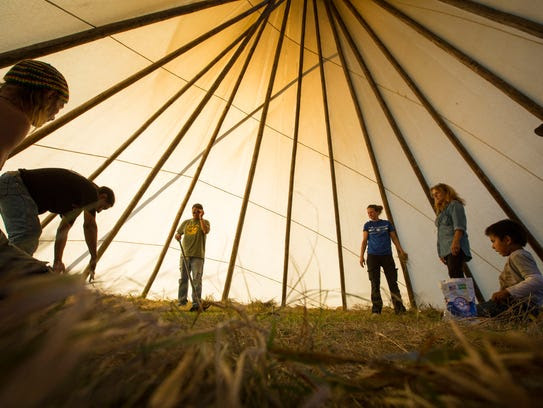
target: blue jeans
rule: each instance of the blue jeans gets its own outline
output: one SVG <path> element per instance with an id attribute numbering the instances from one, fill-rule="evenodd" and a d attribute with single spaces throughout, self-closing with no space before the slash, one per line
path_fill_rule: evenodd
<path id="1" fill-rule="evenodd" d="M 8 234 L 9 242 L 32 256 L 38 246 L 39 238 L 42 231 L 38 214 L 38 207 L 30 195 L 20 176 L 18 171 L 11 171 L 3 174 L 0 178 L 0 212 L 4 221 L 5 227 Z"/>
<path id="2" fill-rule="evenodd" d="M 537 318 L 539 312 L 539 308 L 537 304 L 526 298 L 518 299 L 511 298 L 501 303 L 490 300 L 476 305 L 478 316 L 487 317 L 495 317 L 503 313 L 508 313 L 507 317 L 519 319 L 525 318 L 530 314 Z"/>
<path id="3" fill-rule="evenodd" d="M 188 273 L 192 272 L 192 302 L 194 307 L 200 305 L 202 286 L 202 281 L 204 258 L 194 257 L 188 257 L 184 258 L 181 255 L 181 266 L 180 264 L 181 277 L 179 281 L 178 300 L 179 304 L 187 304 L 187 298 L 189 278 Z M 186 265 L 190 269 L 187 271 Z"/>
<path id="4" fill-rule="evenodd" d="M 35 259 L 20 249 L 8 243 L 8 239 L 1 230 L 0 232 L 0 280 L 2 280 L 2 284 L 1 286 L 7 284 L 11 279 L 29 275 L 47 273 L 52 271 L 52 269 L 48 267 L 46 263 Z M 4 289 L 0 286 L 0 300 L 5 294 Z"/>

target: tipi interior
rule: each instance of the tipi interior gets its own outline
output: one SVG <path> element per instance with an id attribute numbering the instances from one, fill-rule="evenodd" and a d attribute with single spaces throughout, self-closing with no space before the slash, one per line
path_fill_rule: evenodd
<path id="1" fill-rule="evenodd" d="M 181 220 L 191 217 L 191 204 L 201 202 L 211 226 L 206 245 L 203 296 L 217 300 L 229 298 L 241 302 L 273 300 L 279 304 L 353 308 L 368 303 L 370 288 L 366 270 L 359 265 L 361 239 L 367 204 L 384 204 L 383 218 L 392 220 L 409 259 L 403 266 L 395 256 L 404 303 L 439 306 L 443 303 L 439 282 L 448 276 L 437 255 L 435 219 L 428 188 L 440 182 L 452 185 L 465 200 L 472 259 L 468 265 L 482 299 L 498 288 L 497 278 L 505 260 L 492 249 L 484 227 L 505 217 L 519 220 L 531 233 L 528 248 L 542 269 L 543 215 L 543 139 L 533 132 L 543 121 L 543 7 L 540 1 L 375 0 L 115 0 L 3 0 L 0 5 L 0 76 L 20 59 L 33 58 L 50 63 L 65 75 L 70 87 L 70 100 L 54 121 L 30 134 L 2 169 L 66 167 L 116 191 L 116 206 L 97 215 L 100 257 L 93 286 L 107 292 L 174 300 L 177 295 L 180 249 L 172 237 Z M 79 219 L 71 230 L 64 261 L 71 273 L 83 273 L 89 259 Z M 36 258 L 52 262 L 54 238 L 59 219 L 43 215 L 44 228 Z"/>

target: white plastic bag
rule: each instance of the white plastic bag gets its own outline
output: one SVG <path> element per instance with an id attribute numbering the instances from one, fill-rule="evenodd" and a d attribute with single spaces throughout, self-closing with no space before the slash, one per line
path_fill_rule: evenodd
<path id="1" fill-rule="evenodd" d="M 475 293 L 472 278 L 453 278 L 441 281 L 441 287 L 444 297 L 446 305 L 446 312 L 455 318 L 464 318 L 477 316 L 475 301 Z"/>

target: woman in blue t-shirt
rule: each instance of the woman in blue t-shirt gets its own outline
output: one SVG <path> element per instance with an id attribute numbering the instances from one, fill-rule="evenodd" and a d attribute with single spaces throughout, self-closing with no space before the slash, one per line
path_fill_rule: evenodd
<path id="1" fill-rule="evenodd" d="M 400 244 L 393 225 L 389 221 L 378 219 L 384 207 L 372 204 L 367 207 L 367 213 L 370 220 L 364 224 L 363 231 L 363 238 L 361 246 L 360 264 L 363 268 L 366 263 L 364 256 L 367 247 L 368 251 L 367 260 L 368 273 L 371 287 L 372 313 L 380 314 L 382 309 L 383 303 L 380 292 L 380 268 L 382 267 L 388 284 L 392 299 L 393 306 L 396 314 L 402 313 L 406 310 L 402 302 L 401 296 L 397 281 L 397 271 L 392 254 L 391 245 L 391 239 L 394 244 L 401 260 L 406 261 L 408 255 L 403 249 Z"/>

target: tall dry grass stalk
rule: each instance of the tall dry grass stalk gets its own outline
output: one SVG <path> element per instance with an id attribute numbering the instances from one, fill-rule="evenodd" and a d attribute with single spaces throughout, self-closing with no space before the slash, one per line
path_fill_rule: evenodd
<path id="1" fill-rule="evenodd" d="M 190 313 L 171 302 L 109 296 L 90 290 L 78 278 L 63 276 L 43 276 L 4 282 L 0 304 L 0 406 L 5 407 L 118 407 L 181 407 L 280 407 L 411 406 L 415 407 L 446 406 L 537 406 L 543 389 L 542 320 L 515 321 L 485 320 L 469 324 L 443 322 L 440 311 L 429 308 L 397 316 L 389 308 L 376 318 L 366 309 L 343 311 L 297 307 L 279 308 L 271 302 L 255 302 L 248 305 L 213 303 L 205 313 Z"/>

